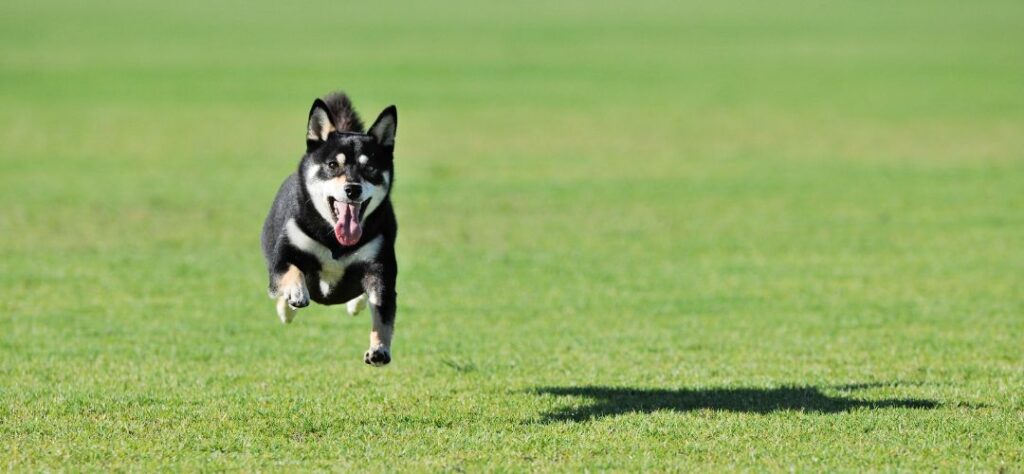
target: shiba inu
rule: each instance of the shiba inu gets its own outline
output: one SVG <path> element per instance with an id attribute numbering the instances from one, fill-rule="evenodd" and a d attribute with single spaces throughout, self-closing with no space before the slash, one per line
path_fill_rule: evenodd
<path id="1" fill-rule="evenodd" d="M 277 313 L 283 323 L 290 323 L 298 310 L 313 301 L 325 305 L 345 303 L 350 314 L 354 315 L 368 305 L 373 318 L 369 349 L 364 353 L 364 363 L 381 367 L 391 362 L 391 347 L 396 307 L 397 266 L 394 248 L 398 225 L 389 196 L 394 178 L 393 157 L 397 124 L 397 109 L 393 105 L 385 108 L 366 132 L 347 95 L 337 92 L 314 101 L 308 116 L 305 152 L 295 172 L 286 178 L 277 193 L 263 226 L 261 242 L 269 274 L 269 295 L 277 301 Z"/>

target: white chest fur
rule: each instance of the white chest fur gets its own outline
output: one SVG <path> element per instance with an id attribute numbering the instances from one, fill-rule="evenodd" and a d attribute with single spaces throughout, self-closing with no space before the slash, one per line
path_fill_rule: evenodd
<path id="1" fill-rule="evenodd" d="M 346 268 L 356 264 L 368 261 L 377 256 L 383 243 L 383 236 L 379 235 L 352 253 L 340 257 L 336 259 L 328 248 L 303 232 L 293 218 L 286 223 L 286 233 L 289 243 L 296 248 L 315 257 L 320 262 L 321 270 L 318 276 L 321 293 L 326 296 L 330 290 L 344 275 Z"/>

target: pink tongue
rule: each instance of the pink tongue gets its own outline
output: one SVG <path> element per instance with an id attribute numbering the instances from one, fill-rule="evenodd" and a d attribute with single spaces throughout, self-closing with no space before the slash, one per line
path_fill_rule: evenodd
<path id="1" fill-rule="evenodd" d="M 348 246 L 355 245 L 359 241 L 362 231 L 358 218 L 359 204 L 349 204 L 335 201 L 335 205 L 336 211 L 340 218 L 334 229 L 336 238 L 341 245 Z"/>

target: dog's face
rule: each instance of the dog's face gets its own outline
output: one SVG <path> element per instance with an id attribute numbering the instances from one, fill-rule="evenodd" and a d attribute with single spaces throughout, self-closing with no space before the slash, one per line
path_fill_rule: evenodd
<path id="1" fill-rule="evenodd" d="M 307 138 L 307 152 L 302 161 L 300 171 L 303 182 L 314 207 L 322 218 L 334 228 L 336 238 L 342 246 L 351 246 L 359 242 L 364 224 L 369 216 L 382 204 L 389 194 L 393 173 L 393 155 L 397 118 L 397 112 L 394 106 L 385 108 L 367 134 L 337 131 L 331 121 L 331 113 L 319 99 L 314 105 L 310 114 Z"/>

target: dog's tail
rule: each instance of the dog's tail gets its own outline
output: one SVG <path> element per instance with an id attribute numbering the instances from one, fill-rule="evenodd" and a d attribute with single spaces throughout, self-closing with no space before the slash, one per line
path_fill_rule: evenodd
<path id="1" fill-rule="evenodd" d="M 364 126 L 347 95 L 341 91 L 337 91 L 326 95 L 320 99 L 328 106 L 332 116 L 331 118 L 337 130 L 362 133 L 364 132 Z"/>

